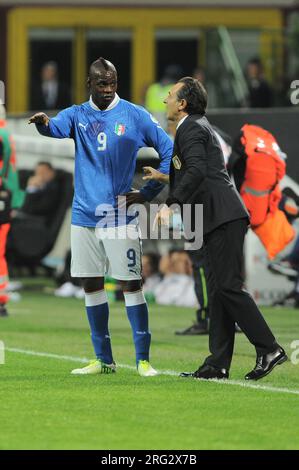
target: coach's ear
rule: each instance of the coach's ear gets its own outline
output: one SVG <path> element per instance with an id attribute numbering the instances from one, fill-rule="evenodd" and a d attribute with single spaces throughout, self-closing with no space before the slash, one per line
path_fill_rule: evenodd
<path id="1" fill-rule="evenodd" d="M 187 101 L 185 99 L 181 99 L 180 102 L 180 104 L 178 108 L 179 111 L 184 111 L 184 110 L 187 106 Z"/>

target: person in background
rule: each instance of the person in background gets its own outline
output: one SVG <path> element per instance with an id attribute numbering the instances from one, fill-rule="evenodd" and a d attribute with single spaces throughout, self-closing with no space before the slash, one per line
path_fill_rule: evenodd
<path id="1" fill-rule="evenodd" d="M 71 250 L 68 250 L 66 254 L 64 262 L 63 269 L 60 273 L 55 276 L 55 279 L 58 285 L 57 289 L 55 289 L 54 294 L 55 296 L 63 298 L 73 297 L 80 298 L 84 298 L 84 292 L 81 286 L 80 279 L 72 277 L 70 272 L 71 268 Z"/>
<path id="2" fill-rule="evenodd" d="M 205 85 L 206 79 L 206 75 L 204 67 L 201 66 L 197 66 L 194 70 L 192 76 L 194 78 L 199 81 L 204 85 Z"/>
<path id="3" fill-rule="evenodd" d="M 42 108 L 47 110 L 64 108 L 70 104 L 70 98 L 68 89 L 64 83 L 59 78 L 57 62 L 49 61 L 44 64 L 41 69 L 40 79 L 42 80 L 34 88 L 34 92 L 32 96 L 32 100 L 31 109 L 37 109 Z"/>
<path id="4" fill-rule="evenodd" d="M 179 250 L 173 250 L 167 255 L 162 256 L 159 267 L 160 272 L 164 277 L 157 286 L 154 291 L 155 299 L 157 303 L 163 305 L 173 305 L 187 307 L 197 307 L 198 305 L 194 289 L 194 285 L 192 277 L 192 268 L 190 259 L 186 252 Z"/>
<path id="5" fill-rule="evenodd" d="M 147 253 L 142 256 L 142 268 L 143 288 L 145 295 L 153 295 L 155 288 L 157 287 L 161 280 L 159 273 L 159 262 L 160 258 L 157 254 L 153 253 Z"/>
<path id="6" fill-rule="evenodd" d="M 23 218 L 27 216 L 32 216 L 39 217 L 46 225 L 50 224 L 60 199 L 60 190 L 59 183 L 56 177 L 56 172 L 52 165 L 48 162 L 39 162 L 36 166 L 33 175 L 28 179 L 25 193 L 24 202 L 20 210 L 17 215 L 18 218 Z"/>
<path id="7" fill-rule="evenodd" d="M 166 129 L 167 127 L 167 122 L 165 116 L 165 105 L 163 102 L 163 98 L 170 88 L 177 80 L 181 74 L 181 67 L 178 65 L 170 65 L 165 68 L 162 78 L 159 81 L 152 84 L 147 88 L 145 95 L 145 108 L 158 119 L 162 127 Z"/>
<path id="8" fill-rule="evenodd" d="M 246 70 L 246 75 L 249 92 L 248 101 L 249 99 L 249 106 L 252 108 L 264 108 L 273 106 L 273 94 L 272 90 L 270 86 L 264 77 L 263 65 L 259 58 L 253 58 L 247 63 Z"/>
<path id="9" fill-rule="evenodd" d="M 19 181 L 16 166 L 16 156 L 14 142 L 7 128 L 6 118 L 6 114 L 4 106 L 0 104 L 0 317 L 5 317 L 9 315 L 6 306 L 9 299 L 7 291 L 8 281 L 8 271 L 6 257 L 6 244 L 8 233 L 10 229 L 12 210 L 20 207 L 23 202 L 23 193 L 19 187 Z"/>

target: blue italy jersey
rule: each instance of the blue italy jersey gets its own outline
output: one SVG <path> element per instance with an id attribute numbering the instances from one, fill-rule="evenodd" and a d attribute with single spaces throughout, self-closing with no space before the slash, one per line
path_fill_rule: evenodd
<path id="1" fill-rule="evenodd" d="M 172 154 L 173 144 L 171 140 L 155 119 L 143 108 L 121 99 L 117 96 L 106 110 L 100 110 L 91 100 L 80 105 L 75 105 L 62 111 L 55 117 L 51 119 L 48 126 L 36 125 L 39 132 L 44 135 L 56 138 L 72 138 L 75 143 L 75 191 L 72 210 L 72 224 L 82 226 L 95 227 L 100 218 L 95 212 L 100 204 L 106 204 L 116 207 L 118 196 L 131 190 L 135 169 L 137 152 L 142 147 L 153 147 L 158 153 L 161 161 L 159 171 L 168 175 Z M 146 200 L 150 201 L 164 186 L 154 181 L 149 181 L 141 190 Z"/>

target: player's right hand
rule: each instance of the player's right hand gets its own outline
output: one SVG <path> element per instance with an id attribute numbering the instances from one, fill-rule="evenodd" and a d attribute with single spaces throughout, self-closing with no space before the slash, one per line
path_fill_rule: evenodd
<path id="1" fill-rule="evenodd" d="M 45 113 L 41 112 L 35 114 L 29 119 L 28 124 L 33 124 L 31 123 L 38 124 L 43 124 L 47 126 L 50 120 L 50 119 Z"/>

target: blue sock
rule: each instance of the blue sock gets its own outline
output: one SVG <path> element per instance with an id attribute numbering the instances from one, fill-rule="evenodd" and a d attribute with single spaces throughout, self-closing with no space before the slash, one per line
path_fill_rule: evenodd
<path id="1" fill-rule="evenodd" d="M 111 364 L 113 361 L 110 337 L 108 328 L 109 312 L 109 308 L 105 291 L 102 290 L 91 293 L 85 293 L 85 304 L 91 332 L 91 337 L 95 353 L 97 358 L 107 364 Z"/>
<path id="2" fill-rule="evenodd" d="M 148 320 L 148 310 L 144 295 L 142 291 L 138 291 L 136 292 L 128 292 L 124 293 L 125 302 L 126 306 L 127 314 L 131 325 L 136 355 L 136 364 L 138 365 L 138 360 L 145 360 L 149 361 L 149 354 L 151 339 L 151 335 L 149 331 Z"/>

